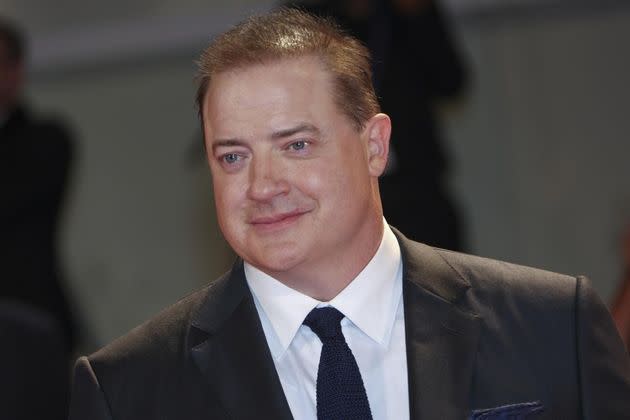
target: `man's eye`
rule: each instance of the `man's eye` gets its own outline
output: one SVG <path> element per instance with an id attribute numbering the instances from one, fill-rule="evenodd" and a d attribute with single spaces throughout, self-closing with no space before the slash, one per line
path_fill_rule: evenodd
<path id="1" fill-rule="evenodd" d="M 290 148 L 294 150 L 301 150 L 305 149 L 308 143 L 304 140 L 299 140 L 290 144 Z"/>
<path id="2" fill-rule="evenodd" d="M 227 153 L 222 156 L 223 161 L 229 164 L 236 163 L 239 159 L 239 155 L 235 153 Z"/>

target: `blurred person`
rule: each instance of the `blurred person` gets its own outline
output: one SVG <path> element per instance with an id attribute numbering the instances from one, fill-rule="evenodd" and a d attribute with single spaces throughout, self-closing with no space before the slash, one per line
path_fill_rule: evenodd
<path id="1" fill-rule="evenodd" d="M 0 323 L 2 327 L 0 357 L 3 368 L 0 377 L 0 417 L 15 419 L 59 419 L 67 417 L 70 374 L 69 370 L 76 333 L 76 325 L 63 285 L 56 247 L 59 216 L 72 158 L 72 144 L 67 128 L 55 119 L 36 119 L 24 103 L 22 95 L 25 82 L 25 41 L 17 26 L 4 18 L 0 18 Z"/>
<path id="2" fill-rule="evenodd" d="M 626 419 L 630 411 L 630 361 L 607 310 L 585 277 L 567 276 L 435 248 L 410 240 L 385 221 L 377 183 L 387 164 L 392 121 L 381 111 L 371 82 L 369 52 L 357 40 L 342 33 L 332 22 L 292 9 L 285 9 L 249 19 L 216 38 L 201 56 L 197 99 L 212 179 L 219 227 L 238 257 L 231 270 L 206 287 L 186 297 L 117 340 L 76 363 L 70 418 L 74 420 L 173 419 L 503 419 Z"/>
<path id="3" fill-rule="evenodd" d="M 614 319 L 620 334 L 628 350 L 630 351 L 630 223 L 628 223 L 622 232 L 621 241 L 622 273 L 619 289 L 614 298 L 611 310 Z"/>
<path id="4" fill-rule="evenodd" d="M 451 172 L 451 162 L 442 140 L 437 109 L 439 104 L 456 99 L 461 95 L 466 83 L 466 69 L 454 43 L 437 0 L 321 0 L 317 1 L 298 1 L 290 5 L 318 15 L 332 17 L 367 46 L 372 55 L 373 82 L 383 110 L 393 120 L 390 165 L 380 180 L 380 191 L 384 209 L 389 221 L 412 239 L 446 249 L 461 251 L 466 249 L 465 231 L 461 213 L 451 196 L 448 185 L 448 177 Z"/>

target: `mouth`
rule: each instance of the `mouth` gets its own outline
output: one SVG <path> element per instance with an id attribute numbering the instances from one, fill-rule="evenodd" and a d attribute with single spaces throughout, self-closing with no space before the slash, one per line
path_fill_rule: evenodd
<path id="1" fill-rule="evenodd" d="M 253 217 L 250 221 L 250 225 L 252 226 L 258 231 L 262 233 L 275 231 L 283 229 L 291 225 L 299 219 L 299 218 L 310 211 L 302 210 L 293 210 L 293 211 L 266 216 Z"/>

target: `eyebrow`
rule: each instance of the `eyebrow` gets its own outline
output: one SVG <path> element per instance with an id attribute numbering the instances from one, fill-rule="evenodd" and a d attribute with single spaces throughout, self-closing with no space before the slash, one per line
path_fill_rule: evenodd
<path id="1" fill-rule="evenodd" d="M 247 147 L 247 145 L 244 141 L 237 139 L 220 139 L 213 142 L 212 143 L 212 149 L 214 152 L 217 148 L 222 147 L 240 146 Z"/>
<path id="2" fill-rule="evenodd" d="M 279 139 L 289 137 L 295 134 L 302 132 L 308 132 L 314 134 L 320 134 L 320 130 L 312 124 L 308 123 L 301 123 L 294 127 L 276 131 L 271 134 L 271 139 Z"/>

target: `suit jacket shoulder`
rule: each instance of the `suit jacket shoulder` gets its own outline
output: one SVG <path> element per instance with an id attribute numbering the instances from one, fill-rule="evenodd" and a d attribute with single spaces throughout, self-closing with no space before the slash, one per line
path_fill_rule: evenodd
<path id="1" fill-rule="evenodd" d="M 71 407 L 71 419 L 119 420 L 128 419 L 222 419 L 226 418 L 255 419 L 262 413 L 276 419 L 291 419 L 291 414 L 279 381 L 253 301 L 245 280 L 242 261 L 238 260 L 230 271 L 207 287 L 186 297 L 122 337 L 88 357 L 79 359 L 75 368 L 75 378 Z"/>
<path id="2" fill-rule="evenodd" d="M 166 369 L 184 354 L 189 339 L 188 334 L 190 330 L 192 317 L 207 297 L 210 285 L 189 295 L 177 302 L 96 352 L 89 356 L 90 363 L 103 383 L 120 376 L 119 372 L 127 372 L 125 376 L 133 377 L 133 370 L 145 370 Z"/>
<path id="3" fill-rule="evenodd" d="M 508 312 L 519 312 L 526 311 L 527 319 L 539 313 L 547 317 L 559 313 L 573 310 L 576 302 L 576 294 L 579 281 L 590 284 L 584 277 L 571 276 L 511 263 L 444 250 L 436 249 L 437 254 L 463 279 L 470 284 L 470 290 L 467 297 L 476 310 L 486 314 L 490 312 L 503 313 L 503 308 Z"/>
<path id="4" fill-rule="evenodd" d="M 428 418 L 461 418 L 472 410 L 523 404 L 541 404 L 545 414 L 535 418 L 625 418 L 630 412 L 630 405 L 626 396 L 630 390 L 630 362 L 605 306 L 594 291 L 588 279 L 554 273 L 547 271 L 434 248 L 410 241 L 398 234 L 405 267 L 405 306 L 412 405 L 414 397 L 419 400 L 416 405 L 429 406 L 432 400 L 444 399 L 444 388 L 452 394 L 451 401 L 443 401 L 442 407 L 467 407 L 459 411 L 433 408 Z M 441 387 L 441 392 L 431 396 L 434 387 Z M 423 383 L 422 377 L 431 377 L 431 383 Z"/>
<path id="5" fill-rule="evenodd" d="M 86 358 L 79 359 L 75 368 L 75 380 L 71 408 L 71 419 L 125 419 L 152 418 L 175 419 L 179 418 L 192 419 L 203 418 L 211 412 L 215 418 L 226 418 L 224 412 L 195 363 L 190 350 L 205 339 L 206 334 L 194 326 L 195 319 L 222 278 L 210 285 L 187 296 L 113 342 Z"/>

